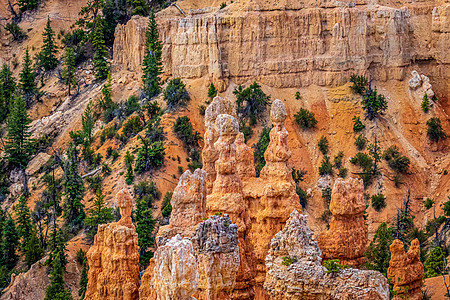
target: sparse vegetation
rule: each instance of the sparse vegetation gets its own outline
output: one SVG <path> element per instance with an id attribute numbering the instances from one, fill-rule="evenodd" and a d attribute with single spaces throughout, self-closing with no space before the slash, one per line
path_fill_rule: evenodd
<path id="1" fill-rule="evenodd" d="M 427 135 L 429 138 L 431 142 L 439 142 L 439 140 L 444 140 L 447 136 L 447 135 L 443 129 L 442 126 L 441 121 L 438 117 L 434 117 L 429 119 L 426 123 L 428 127 L 427 131 Z"/>
<path id="2" fill-rule="evenodd" d="M 185 85 L 181 80 L 180 78 L 175 78 L 170 81 L 168 85 L 164 91 L 164 98 L 167 102 L 168 107 L 171 109 L 175 109 L 182 106 L 185 106 L 190 99 L 190 97 L 185 87 Z"/>
<path id="3" fill-rule="evenodd" d="M 358 116 L 354 116 L 352 120 L 353 120 L 353 130 L 354 132 L 358 132 L 364 129 L 365 127 L 365 126 L 360 119 L 360 117 Z"/>
<path id="4" fill-rule="evenodd" d="M 324 261 L 324 266 L 326 269 L 327 270 L 326 273 L 337 273 L 342 270 L 348 268 L 347 266 L 343 265 L 340 264 L 340 260 L 338 259 L 332 259 Z"/>
<path id="5" fill-rule="evenodd" d="M 425 93 L 423 97 L 422 104 L 421 102 L 421 107 L 424 112 L 428 112 L 429 110 L 429 103 L 430 105 L 429 99 L 427 94 Z"/>
<path id="6" fill-rule="evenodd" d="M 232 92 L 236 97 L 236 101 L 238 108 L 238 112 L 242 118 L 250 120 L 250 127 L 256 124 L 257 120 L 266 110 L 268 105 L 270 105 L 270 96 L 266 95 L 262 90 L 259 84 L 255 82 L 245 89 L 241 84 Z"/>
<path id="7" fill-rule="evenodd" d="M 266 127 L 264 127 L 260 135 L 259 140 L 255 146 L 254 156 L 256 175 L 258 178 L 260 174 L 260 172 L 265 165 L 266 161 L 265 162 L 264 154 L 269 144 L 270 140 L 270 129 Z"/>
<path id="8" fill-rule="evenodd" d="M 329 156 L 325 155 L 322 160 L 321 164 L 319 167 L 319 173 L 321 176 L 328 175 L 332 175 L 332 167 L 333 167 L 330 161 L 330 160 Z"/>
<path id="9" fill-rule="evenodd" d="M 315 118 L 315 114 L 305 109 L 302 108 L 294 115 L 296 123 L 303 129 L 310 129 L 315 127 L 318 122 Z"/>
<path id="10" fill-rule="evenodd" d="M 385 196 L 381 193 L 377 193 L 379 194 L 372 195 L 371 199 L 372 207 L 377 211 L 379 211 L 386 207 L 386 200 Z"/>
<path id="11" fill-rule="evenodd" d="M 355 144 L 358 150 L 360 150 L 360 151 L 364 149 L 367 143 L 367 139 L 362 133 L 355 138 Z"/>
<path id="12" fill-rule="evenodd" d="M 393 145 L 392 145 L 384 151 L 383 156 L 383 158 L 387 161 L 389 166 L 394 170 L 399 173 L 407 173 L 409 169 L 410 161 L 407 157 L 402 155 L 399 151 L 397 146 Z"/>
<path id="13" fill-rule="evenodd" d="M 285 266 L 289 266 L 294 263 L 298 261 L 297 260 L 295 257 L 285 256 L 281 259 L 283 259 L 283 263 L 281 263 Z"/>
<path id="14" fill-rule="evenodd" d="M 387 102 L 384 96 L 380 94 L 378 94 L 376 86 L 373 90 L 369 88 L 363 98 L 362 103 L 363 107 L 366 112 L 366 115 L 369 120 L 372 120 L 376 118 L 384 112 L 387 108 Z"/>
<path id="15" fill-rule="evenodd" d="M 361 75 L 357 75 L 355 74 L 351 76 L 350 80 L 353 84 L 351 88 L 352 88 L 353 92 L 358 93 L 356 94 L 364 95 L 364 93 L 366 90 L 368 82 L 367 78 Z"/>
<path id="16" fill-rule="evenodd" d="M 322 136 L 319 140 L 318 144 L 319 150 L 323 153 L 321 154 L 326 155 L 328 152 L 329 145 L 328 140 L 325 136 Z"/>

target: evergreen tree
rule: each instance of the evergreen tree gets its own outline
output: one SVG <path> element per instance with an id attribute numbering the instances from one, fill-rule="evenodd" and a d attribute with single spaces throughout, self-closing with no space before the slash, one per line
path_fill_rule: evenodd
<path id="1" fill-rule="evenodd" d="M 83 262 L 82 266 L 82 270 L 79 285 L 80 283 L 80 287 L 78 291 L 78 296 L 80 296 L 80 300 L 83 300 L 85 297 L 86 292 L 87 288 L 88 280 L 88 273 L 89 267 L 86 259 L 84 259 Z"/>
<path id="2" fill-rule="evenodd" d="M 85 218 L 84 206 L 82 202 L 85 188 L 84 189 L 83 181 L 78 171 L 78 162 L 77 155 L 78 155 L 76 147 L 71 143 L 67 151 L 67 161 L 65 165 L 64 172 L 64 184 L 65 190 L 64 194 L 66 197 L 64 211 L 64 217 L 70 225 L 75 226 L 80 226 Z"/>
<path id="3" fill-rule="evenodd" d="M 151 205 L 153 201 L 153 197 L 138 197 L 136 201 L 136 209 L 134 219 L 136 223 L 136 231 L 138 234 L 138 242 L 140 249 L 140 262 L 145 265 L 151 257 L 151 253 L 147 253 L 147 248 L 154 246 L 154 238 L 153 233 L 156 222 L 152 216 L 152 212 Z"/>
<path id="4" fill-rule="evenodd" d="M 37 89 L 35 81 L 36 78 L 35 71 L 32 66 L 32 62 L 30 57 L 28 48 L 27 47 L 22 65 L 22 69 L 19 75 L 19 82 L 22 93 L 28 107 L 30 105 L 37 92 Z"/>
<path id="5" fill-rule="evenodd" d="M 1 243 L 0 244 L 0 251 L 1 255 L 0 258 L 0 266 L 5 266 L 9 269 L 13 268 L 17 262 L 18 258 L 16 251 L 19 243 L 19 239 L 17 233 L 14 220 L 10 216 L 5 222 L 3 227 Z"/>
<path id="6" fill-rule="evenodd" d="M 30 211 L 27 204 L 27 196 L 24 192 L 20 197 L 18 203 L 14 208 L 16 215 L 16 219 L 15 221 L 17 225 L 17 231 L 18 237 L 21 243 L 20 246 L 22 252 L 26 252 L 26 248 L 32 235 L 33 230 L 33 226 Z"/>
<path id="7" fill-rule="evenodd" d="M 7 120 L 7 140 L 5 146 L 5 152 L 6 152 L 8 161 L 18 168 L 25 169 L 30 159 L 30 157 L 33 151 L 32 146 L 32 141 L 30 138 L 29 125 L 31 121 L 28 116 L 24 99 L 20 97 L 16 96 L 12 105 L 10 113 Z"/>
<path id="8" fill-rule="evenodd" d="M 393 237 L 391 228 L 388 228 L 387 224 L 383 222 L 378 228 L 373 239 L 368 248 L 365 254 L 367 260 L 366 265 L 368 269 L 376 270 L 380 272 L 386 277 L 388 266 L 389 268 L 390 256 L 391 256 L 389 247 L 393 241 Z"/>
<path id="9" fill-rule="evenodd" d="M 17 4 L 19 5 L 20 12 L 24 12 L 28 10 L 33 10 L 37 8 L 38 6 L 38 0 L 17 0 Z"/>
<path id="10" fill-rule="evenodd" d="M 133 8 L 133 13 L 131 14 L 135 15 L 146 16 L 148 13 L 148 7 L 145 0 L 132 0 Z"/>
<path id="11" fill-rule="evenodd" d="M 384 96 L 380 94 L 377 93 L 377 91 L 376 87 L 372 90 L 369 85 L 369 87 L 366 91 L 366 93 L 362 101 L 363 107 L 366 111 L 366 116 L 367 116 L 369 120 L 374 120 L 373 119 L 378 117 L 378 115 L 382 114 L 387 108 L 387 102 Z"/>
<path id="12" fill-rule="evenodd" d="M 35 228 L 32 229 L 31 235 L 28 239 L 28 241 L 24 248 L 25 256 L 25 261 L 29 267 L 40 259 L 42 258 L 43 252 L 37 233 Z"/>
<path id="13" fill-rule="evenodd" d="M 428 95 L 425 93 L 423 97 L 422 104 L 421 102 L 421 107 L 424 112 L 428 112 L 429 110 L 429 102 Z"/>
<path id="14" fill-rule="evenodd" d="M 133 183 L 134 177 L 132 165 L 130 165 L 132 164 L 128 165 L 127 169 L 126 178 L 126 182 L 129 186 L 130 185 Z"/>
<path id="15" fill-rule="evenodd" d="M 12 103 L 14 95 L 16 91 L 16 83 L 11 71 L 5 63 L 0 71 L 0 100 L 1 98 L 0 107 L 0 123 L 2 123 L 7 117 L 11 103 Z"/>
<path id="16" fill-rule="evenodd" d="M 43 33 L 43 45 L 40 54 L 40 61 L 45 71 L 49 71 L 54 69 L 57 66 L 58 62 L 55 55 L 58 52 L 57 47 L 55 44 L 55 36 L 54 32 L 51 27 L 51 22 L 48 16 L 47 23 Z"/>
<path id="17" fill-rule="evenodd" d="M 86 225 L 95 227 L 95 232 L 98 225 L 107 223 L 112 222 L 114 218 L 112 213 L 113 209 L 108 207 L 107 206 L 104 200 L 105 197 L 100 189 L 97 190 L 93 208 L 89 209 L 85 222 Z"/>
<path id="18" fill-rule="evenodd" d="M 447 264 L 446 259 L 446 255 L 445 254 L 440 247 L 435 247 L 428 255 L 427 259 L 425 263 L 426 272 L 425 275 L 428 278 L 438 276 L 443 274 L 445 269 L 445 267 Z"/>
<path id="19" fill-rule="evenodd" d="M 94 21 L 94 28 L 92 44 L 93 44 L 95 51 L 94 55 L 95 73 L 95 79 L 106 79 L 109 71 L 107 61 L 108 52 L 106 48 L 105 42 L 104 31 L 104 20 L 101 16 L 97 16 Z"/>
<path id="20" fill-rule="evenodd" d="M 147 29 L 146 34 L 146 43 L 145 54 L 143 62 L 143 74 L 142 78 L 144 89 L 148 97 L 153 97 L 159 94 L 161 90 L 160 84 L 160 80 L 159 76 L 162 72 L 162 44 L 159 39 L 159 35 L 156 21 L 154 12 L 152 11 L 150 15 Z"/>
<path id="21" fill-rule="evenodd" d="M 208 90 L 208 97 L 212 98 L 211 99 L 215 97 L 216 95 L 217 97 L 217 91 L 213 83 L 211 83 Z"/>
<path id="22" fill-rule="evenodd" d="M 76 71 L 75 62 L 75 54 L 73 48 L 69 47 L 66 50 L 64 62 L 64 66 L 62 76 L 64 80 L 64 84 L 68 86 L 68 94 L 70 97 L 71 86 L 77 86 L 77 81 L 75 75 Z"/>
<path id="23" fill-rule="evenodd" d="M 65 287 L 63 275 L 66 271 L 67 260 L 65 252 L 66 251 L 65 244 L 63 240 L 61 229 L 58 233 L 58 242 L 57 247 L 53 250 L 47 263 L 51 263 L 52 271 L 49 276 L 50 280 L 50 284 L 46 290 L 45 300 L 72 300 L 71 294 Z"/>
<path id="24" fill-rule="evenodd" d="M 118 105 L 112 100 L 111 79 L 111 75 L 109 71 L 108 73 L 107 80 L 105 84 L 103 85 L 102 90 L 102 97 L 100 103 L 101 108 L 103 109 L 103 114 L 104 120 L 107 124 L 108 123 L 114 119 L 115 115 L 115 111 L 118 107 Z"/>

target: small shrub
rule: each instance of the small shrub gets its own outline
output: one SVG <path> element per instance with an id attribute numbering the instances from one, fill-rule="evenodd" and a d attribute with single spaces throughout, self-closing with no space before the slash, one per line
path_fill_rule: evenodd
<path id="1" fill-rule="evenodd" d="M 107 139 L 111 139 L 117 137 L 118 137 L 117 132 L 117 130 L 115 124 L 113 125 L 115 126 L 109 126 L 107 127 L 101 132 L 100 139 L 101 144 L 105 144 L 104 143 Z"/>
<path id="2" fill-rule="evenodd" d="M 102 170 L 101 168 L 102 173 L 106 175 L 110 175 L 111 173 L 111 169 L 107 163 L 103 163 L 102 166 Z"/>
<path id="3" fill-rule="evenodd" d="M 178 172 L 179 174 L 183 174 L 183 170 L 184 171 L 182 166 L 178 166 Z"/>
<path id="4" fill-rule="evenodd" d="M 269 144 L 270 140 L 270 129 L 266 127 L 264 127 L 260 135 L 259 140 L 255 146 L 254 156 L 256 175 L 258 178 L 260 174 L 260 172 L 265 165 L 266 163 L 264 156 L 264 154 Z"/>
<path id="5" fill-rule="evenodd" d="M 428 198 L 422 202 L 424 203 L 423 204 L 424 206 L 427 210 L 433 207 L 434 203 L 435 203 L 433 199 L 429 198 Z"/>
<path id="6" fill-rule="evenodd" d="M 358 150 L 363 150 L 365 147 L 367 143 L 367 139 L 362 133 L 355 138 L 355 144 Z"/>
<path id="7" fill-rule="evenodd" d="M 366 94 L 364 96 L 362 102 L 363 107 L 369 120 L 373 120 L 373 119 L 378 117 L 378 115 L 383 114 L 383 113 L 387 108 L 387 102 L 384 96 L 380 94 L 377 93 L 377 91 L 376 87 L 372 90 L 368 90 Z"/>
<path id="8" fill-rule="evenodd" d="M 283 263 L 281 263 L 285 266 L 289 266 L 294 263 L 298 261 L 297 260 L 295 257 L 285 256 L 281 259 L 283 259 Z"/>
<path id="9" fill-rule="evenodd" d="M 381 193 L 373 195 L 372 195 L 371 199 L 372 207 L 377 211 L 379 211 L 386 207 L 386 200 L 385 196 Z"/>
<path id="10" fill-rule="evenodd" d="M 22 31 L 18 24 L 17 24 L 13 22 L 9 22 L 5 27 L 6 30 L 12 35 L 14 40 L 19 42 L 26 38 L 27 37 L 26 33 Z"/>
<path id="11" fill-rule="evenodd" d="M 140 109 L 139 98 L 135 95 L 131 95 L 128 99 L 125 104 L 125 112 L 126 116 L 129 116 Z"/>
<path id="12" fill-rule="evenodd" d="M 171 192 L 167 192 L 164 197 L 163 202 L 161 208 L 162 206 L 162 215 L 165 217 L 169 217 L 171 213 L 172 209 L 171 203 L 170 203 L 173 193 Z"/>
<path id="13" fill-rule="evenodd" d="M 202 117 L 203 116 L 205 115 L 206 107 L 205 105 L 201 105 L 197 108 L 199 109 L 199 113 Z"/>
<path id="14" fill-rule="evenodd" d="M 141 148 L 139 148 L 136 160 L 135 169 L 139 174 L 143 172 L 158 168 L 163 164 L 165 152 L 164 153 L 165 148 L 163 142 L 153 142 L 146 138 L 141 138 L 142 144 Z"/>
<path id="15" fill-rule="evenodd" d="M 422 104 L 421 102 L 421 107 L 424 112 L 428 112 L 429 110 L 429 102 L 430 104 L 429 100 L 428 95 L 425 93 L 423 97 Z"/>
<path id="16" fill-rule="evenodd" d="M 146 203 L 153 203 L 153 200 L 159 200 L 161 196 L 161 194 L 157 187 L 155 182 L 153 181 L 148 182 L 144 180 L 133 186 L 134 187 L 134 191 L 137 197 L 141 198 L 139 199 L 144 199 Z M 151 196 L 150 197 L 152 198 L 145 198 L 147 197 Z"/>
<path id="17" fill-rule="evenodd" d="M 383 156 L 383 158 L 387 161 L 389 166 L 394 170 L 399 173 L 406 173 L 409 169 L 410 164 L 410 160 L 406 156 L 402 156 L 398 149 L 398 147 L 394 145 L 392 145 L 384 151 Z"/>
<path id="18" fill-rule="evenodd" d="M 343 156 L 344 158 L 344 153 L 341 151 L 339 151 L 337 155 L 334 158 L 334 163 L 335 167 L 339 169 L 340 167 L 341 169 L 342 164 Z"/>
<path id="19" fill-rule="evenodd" d="M 193 160 L 192 162 L 188 164 L 188 168 L 193 172 L 197 169 L 201 169 L 203 165 L 202 164 L 202 163 L 197 160 Z"/>
<path id="20" fill-rule="evenodd" d="M 244 87 L 240 85 L 232 92 L 236 97 L 236 102 L 238 107 L 238 111 L 240 115 L 244 118 L 250 118 L 250 126 L 255 125 L 258 117 L 264 112 L 265 112 L 268 105 L 270 105 L 270 96 L 266 95 L 262 90 L 258 83 L 255 82 L 248 87 L 244 89 Z"/>
<path id="21" fill-rule="evenodd" d="M 332 215 L 329 209 L 326 209 L 322 214 L 320 218 L 322 221 L 328 223 L 330 218 L 331 218 Z"/>
<path id="22" fill-rule="evenodd" d="M 319 150 L 323 153 L 321 154 L 326 155 L 328 152 L 329 146 L 328 139 L 324 136 L 322 136 L 319 141 L 318 144 Z"/>
<path id="23" fill-rule="evenodd" d="M 342 178 L 346 178 L 348 172 L 347 168 L 345 168 L 341 167 L 340 169 L 339 167 L 338 173 L 338 177 Z"/>
<path id="24" fill-rule="evenodd" d="M 358 132 L 364 129 L 365 127 L 365 126 L 360 119 L 360 117 L 358 116 L 354 116 L 352 120 L 353 120 L 354 124 L 353 125 L 353 130 L 354 132 Z"/>
<path id="25" fill-rule="evenodd" d="M 306 192 L 301 188 L 297 186 L 296 188 L 296 192 L 299 198 L 301 204 L 303 208 L 305 208 L 307 204 L 307 201 L 308 197 Z"/>
<path id="26" fill-rule="evenodd" d="M 303 129 L 310 129 L 315 127 L 318 122 L 315 118 L 315 114 L 305 109 L 302 108 L 294 115 L 296 123 Z"/>
<path id="27" fill-rule="evenodd" d="M 295 183 L 298 184 L 299 182 L 304 180 L 304 177 L 307 173 L 307 171 L 303 169 L 299 170 L 297 170 L 294 166 L 292 169 L 291 175 L 292 173 L 292 177 Z"/>
<path id="28" fill-rule="evenodd" d="M 134 177 L 132 165 L 129 165 L 127 169 L 126 178 L 126 184 L 131 185 L 133 183 Z"/>
<path id="29" fill-rule="evenodd" d="M 112 157 L 113 160 L 116 160 L 120 155 L 119 151 L 118 150 L 113 148 L 110 146 L 109 146 L 106 151 L 106 157 L 107 159 L 111 157 Z"/>
<path id="30" fill-rule="evenodd" d="M 359 76 L 355 74 L 353 74 L 350 79 L 350 83 L 351 81 L 353 84 L 351 88 L 353 91 L 354 92 L 358 94 L 363 95 L 366 90 L 366 89 L 368 82 L 367 78 L 361 75 Z"/>
<path id="31" fill-rule="evenodd" d="M 160 125 L 160 119 L 158 118 L 154 119 L 152 119 L 153 121 L 148 123 L 147 126 L 147 128 L 145 136 L 151 140 L 154 141 L 161 141 L 165 140 L 165 135 L 164 130 Z"/>
<path id="32" fill-rule="evenodd" d="M 86 259 L 86 252 L 81 248 L 77 251 L 76 256 L 76 260 L 81 266 L 83 263 Z"/>
<path id="33" fill-rule="evenodd" d="M 212 99 L 213 98 L 217 96 L 217 91 L 213 83 L 211 83 L 208 90 L 208 97 Z M 221 3 L 226 5 L 225 1 L 224 3 Z"/>
<path id="34" fill-rule="evenodd" d="M 189 117 L 185 116 L 181 117 L 178 117 L 173 127 L 173 130 L 178 138 L 181 140 L 186 148 L 194 147 L 198 147 L 198 143 L 201 139 L 200 133 L 198 131 L 194 131 L 193 127 L 190 121 Z"/>
<path id="35" fill-rule="evenodd" d="M 299 91 L 297 91 L 295 95 L 295 99 L 297 100 L 301 100 L 302 99 L 301 95 Z"/>
<path id="36" fill-rule="evenodd" d="M 358 152 L 350 161 L 351 163 L 360 166 L 364 171 L 368 171 L 372 169 L 373 165 L 373 161 L 371 157 L 367 154 L 366 153 Z"/>
<path id="37" fill-rule="evenodd" d="M 397 175 L 394 175 L 393 179 L 395 187 L 398 188 L 404 183 L 401 176 L 399 174 L 395 174 Z"/>
<path id="38" fill-rule="evenodd" d="M 329 174 L 330 176 L 332 173 L 332 167 L 333 167 L 330 161 L 330 158 L 326 155 L 325 155 L 322 160 L 321 165 L 319 168 L 319 173 L 321 176 Z"/>
<path id="39" fill-rule="evenodd" d="M 226 7 L 226 2 L 222 2 L 220 6 L 220 9 L 222 9 Z"/>
<path id="40" fill-rule="evenodd" d="M 132 116 L 127 119 L 123 126 L 123 135 L 124 133 L 127 137 L 131 137 L 134 136 L 138 133 L 143 129 L 142 122 L 139 116 Z"/>
<path id="41" fill-rule="evenodd" d="M 432 142 L 439 142 L 439 140 L 444 140 L 447 136 L 445 132 L 442 127 L 441 121 L 438 117 L 434 117 L 429 119 L 426 123 L 428 127 L 427 131 L 427 135 Z"/>
<path id="42" fill-rule="evenodd" d="M 186 89 L 185 85 L 181 80 L 180 78 L 175 78 L 170 81 L 168 85 L 164 91 L 164 98 L 167 102 L 167 104 L 170 109 L 174 109 L 179 107 L 181 106 L 185 106 L 190 99 L 190 97 Z"/>
<path id="43" fill-rule="evenodd" d="M 129 150 L 127 150 L 124 157 L 124 161 L 127 168 L 130 166 L 132 166 L 134 161 L 134 155 L 129 152 Z"/>
<path id="44" fill-rule="evenodd" d="M 326 273 L 336 273 L 344 269 L 346 269 L 349 267 L 344 265 L 339 264 L 341 260 L 337 259 L 330 259 L 332 260 L 328 260 L 324 261 L 324 266 L 327 270 Z"/>

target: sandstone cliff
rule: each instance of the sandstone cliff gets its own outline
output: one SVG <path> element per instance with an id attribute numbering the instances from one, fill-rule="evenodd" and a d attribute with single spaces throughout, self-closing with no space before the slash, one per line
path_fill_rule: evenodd
<path id="1" fill-rule="evenodd" d="M 276 234 L 272 240 L 269 252 L 266 258 L 267 273 L 264 288 L 272 299 L 348 299 L 385 300 L 389 299 L 389 290 L 386 278 L 381 273 L 374 271 L 367 271 L 352 269 L 345 269 L 335 274 L 327 273 L 325 268 L 321 264 L 321 252 L 307 225 L 306 215 L 293 211 L 283 230 Z"/>
<path id="2" fill-rule="evenodd" d="M 107 224 L 99 225 L 94 244 L 87 253 L 87 258 L 89 266 L 88 279 L 88 284 L 86 294 L 86 299 L 95 300 L 120 300 L 135 300 L 139 299 L 139 266 L 138 237 L 134 226 L 131 219 L 131 214 L 133 205 L 131 197 L 126 187 L 117 194 L 117 203 L 120 208 L 121 218 L 119 222 Z"/>
<path id="3" fill-rule="evenodd" d="M 422 291 L 421 289 L 423 284 L 422 280 L 424 276 L 424 269 L 420 259 L 420 245 L 418 239 L 412 241 L 409 250 L 405 254 L 404 244 L 399 240 L 397 239 L 390 245 L 391 257 L 387 274 L 394 285 L 393 290 L 398 293 L 393 299 L 404 299 L 417 300 L 422 299 Z"/>
<path id="4" fill-rule="evenodd" d="M 329 230 L 320 234 L 318 238 L 318 243 L 323 254 L 323 259 L 339 259 L 342 264 L 357 266 L 363 263 L 364 257 L 364 252 L 366 251 L 368 243 L 368 229 L 363 216 L 365 208 L 364 194 L 364 189 L 362 180 L 350 178 L 344 181 L 341 177 L 335 181 L 331 196 L 330 210 L 333 215 L 330 224 Z"/>

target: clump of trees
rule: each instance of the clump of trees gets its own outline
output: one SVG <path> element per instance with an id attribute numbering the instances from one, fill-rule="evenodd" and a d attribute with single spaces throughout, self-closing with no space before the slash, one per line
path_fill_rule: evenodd
<path id="1" fill-rule="evenodd" d="M 313 128 L 317 125 L 318 121 L 315 119 L 315 115 L 311 112 L 306 109 L 302 108 L 294 115 L 294 116 L 296 123 L 303 129 L 309 129 Z"/>

